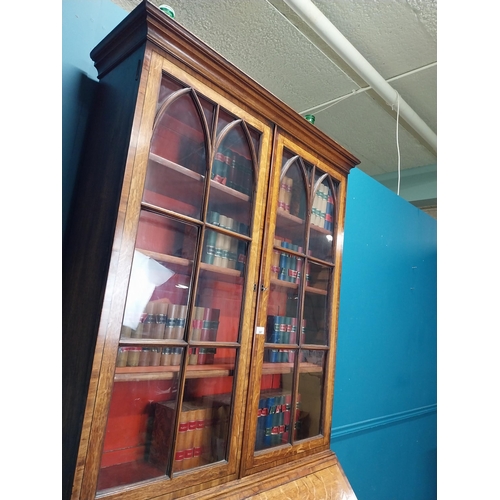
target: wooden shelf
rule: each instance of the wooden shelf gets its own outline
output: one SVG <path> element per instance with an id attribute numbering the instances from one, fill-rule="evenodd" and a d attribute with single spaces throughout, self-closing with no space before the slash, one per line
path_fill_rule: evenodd
<path id="1" fill-rule="evenodd" d="M 294 367 L 294 363 L 279 363 L 263 362 L 262 373 L 263 375 L 292 373 Z M 312 363 L 303 362 L 299 364 L 299 373 L 316 373 L 323 372 L 323 367 L 316 365 Z"/>
<path id="2" fill-rule="evenodd" d="M 313 224 L 311 224 L 310 227 L 311 231 L 313 231 L 324 235 L 328 235 L 332 236 L 332 231 L 324 228 L 322 228 Z"/>
<path id="3" fill-rule="evenodd" d="M 306 293 L 309 293 L 319 295 L 327 296 L 328 294 L 327 290 L 322 289 L 313 287 L 306 286 L 305 291 L 306 289 Z"/>
<path id="4" fill-rule="evenodd" d="M 150 162 L 158 166 L 165 167 L 169 169 L 168 178 L 170 183 L 175 185 L 176 181 L 184 182 L 189 179 L 199 182 L 203 181 L 205 177 L 195 172 L 172 161 L 166 159 L 153 153 L 150 153 L 149 158 Z"/>
<path id="5" fill-rule="evenodd" d="M 287 212 L 281 208 L 278 207 L 277 212 L 277 218 L 282 220 L 280 224 L 282 227 L 285 226 L 291 227 L 302 226 L 306 223 L 304 220 Z"/>
<path id="6" fill-rule="evenodd" d="M 232 198 L 231 203 L 234 203 L 235 200 L 239 200 L 240 202 L 249 203 L 250 197 L 243 193 L 213 180 L 210 180 L 211 195 L 211 199 L 219 200 L 227 202 L 227 198 L 228 196 Z"/>
<path id="7" fill-rule="evenodd" d="M 180 366 L 156 366 L 152 367 L 116 367 L 114 381 L 135 381 L 158 380 L 170 380 L 178 377 Z M 223 377 L 232 375 L 234 370 L 234 364 L 215 364 L 211 365 L 187 365 L 186 379 L 206 378 Z"/>
<path id="8" fill-rule="evenodd" d="M 298 284 L 281 280 L 275 278 L 271 278 L 271 285 L 278 287 L 285 288 L 293 290 L 298 290 Z M 308 286 L 307 285 L 305 289 L 307 293 L 327 296 L 326 295 L 328 294 L 327 290 L 322 289 Z"/>
<path id="9" fill-rule="evenodd" d="M 168 173 L 155 177 L 156 181 L 166 179 L 155 187 L 155 191 L 162 193 L 168 193 L 174 191 L 178 196 L 172 196 L 188 200 L 190 196 L 193 196 L 193 190 L 197 186 L 201 186 L 206 177 L 198 173 L 174 162 L 166 159 L 151 152 L 149 156 L 150 167 L 168 169 Z M 227 206 L 231 207 L 232 212 L 240 210 L 249 210 L 250 196 L 210 179 L 210 203 L 214 204 L 218 207 Z M 178 197 L 180 192 L 182 196 Z"/>
<path id="10" fill-rule="evenodd" d="M 186 259 L 157 252 L 136 248 L 139 252 L 154 259 L 154 260 L 170 264 L 174 267 L 185 268 L 193 264 L 193 261 Z"/>
<path id="11" fill-rule="evenodd" d="M 120 341 L 120 345 L 138 345 L 151 346 L 149 345 L 158 346 L 162 346 L 166 347 L 170 346 L 177 347 L 182 347 L 188 345 L 185 341 L 181 339 L 164 339 L 142 338 L 127 337 L 123 338 L 121 336 Z"/>
<path id="12" fill-rule="evenodd" d="M 214 266 L 205 262 L 200 262 L 200 269 L 205 272 L 211 274 L 216 274 L 220 277 L 224 276 L 229 278 L 233 278 L 230 280 L 234 282 L 234 278 L 241 278 L 241 272 L 236 269 L 231 269 L 227 267 L 222 267 Z"/>
<path id="13" fill-rule="evenodd" d="M 294 290 L 298 290 L 298 284 L 291 282 L 286 281 L 277 279 L 278 278 L 271 278 L 271 285 L 273 285 L 277 287 L 285 288 Z"/>
<path id="14" fill-rule="evenodd" d="M 305 225 L 305 220 L 291 214 L 280 208 L 277 208 L 277 219 L 279 222 L 279 229 L 294 229 L 301 228 Z M 310 224 L 311 231 L 322 234 L 327 235 L 332 235 L 332 231 L 318 226 L 313 224 Z"/>
<path id="15" fill-rule="evenodd" d="M 225 268 L 201 262 L 200 267 L 201 271 L 209 277 L 211 275 L 216 276 L 216 279 L 220 281 L 228 281 L 233 283 L 238 279 L 238 284 L 243 284 L 243 279 L 241 276 L 241 271 L 229 268 Z M 187 259 L 142 249 L 136 249 L 141 253 L 152 258 L 157 261 L 169 264 L 174 272 L 186 273 L 188 267 L 192 266 L 193 262 Z"/>

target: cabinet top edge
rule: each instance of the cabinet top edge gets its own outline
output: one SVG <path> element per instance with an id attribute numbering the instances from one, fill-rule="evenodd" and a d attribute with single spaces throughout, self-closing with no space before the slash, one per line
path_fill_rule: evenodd
<path id="1" fill-rule="evenodd" d="M 273 117 L 272 122 L 283 130 L 303 140 L 322 149 L 326 148 L 335 158 L 335 164 L 346 174 L 360 163 L 358 159 L 334 140 L 306 120 L 290 107 L 265 88 L 163 12 L 148 0 L 144 0 L 131 12 L 91 51 L 90 56 L 94 63 L 100 80 L 116 66 L 138 49 L 146 51 L 148 42 L 189 67 L 196 73 L 213 79 L 218 86 L 240 102 L 245 103 L 251 96 L 261 105 L 259 110 L 264 116 Z"/>

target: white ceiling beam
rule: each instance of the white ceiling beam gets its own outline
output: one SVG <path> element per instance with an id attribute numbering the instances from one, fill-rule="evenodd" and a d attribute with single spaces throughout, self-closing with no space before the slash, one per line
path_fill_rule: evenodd
<path id="1" fill-rule="evenodd" d="M 387 104 L 394 110 L 399 106 L 399 114 L 428 144 L 437 153 L 437 135 L 418 115 L 375 69 L 329 20 L 310 0 L 283 0 L 287 5 L 331 48 L 380 96 L 384 99 Z"/>

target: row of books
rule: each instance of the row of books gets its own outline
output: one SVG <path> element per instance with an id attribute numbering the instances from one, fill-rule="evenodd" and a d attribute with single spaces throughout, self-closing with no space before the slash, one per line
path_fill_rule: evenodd
<path id="1" fill-rule="evenodd" d="M 286 212 L 290 213 L 290 204 L 292 195 L 293 183 L 293 179 L 289 177 L 285 176 L 281 179 L 279 192 L 278 197 L 278 208 Z"/>
<path id="2" fill-rule="evenodd" d="M 216 211 L 209 211 L 207 215 L 207 222 L 220 227 L 236 232 L 240 234 L 249 235 L 249 226 L 242 222 L 237 221 L 232 218 L 220 213 Z"/>
<path id="3" fill-rule="evenodd" d="M 299 284 L 303 278 L 303 269 L 304 259 L 298 256 L 282 251 L 280 252 L 276 247 L 280 247 L 284 249 L 289 249 L 298 253 L 303 253 L 303 248 L 297 245 L 292 244 L 290 240 L 277 237 L 275 237 L 274 242 L 275 248 L 273 250 L 271 268 L 271 278 L 273 278 L 297 284 Z M 310 279 L 309 270 L 309 265 L 307 262 L 305 270 L 305 274 L 306 284 L 308 284 Z"/>
<path id="4" fill-rule="evenodd" d="M 129 346 L 120 346 L 118 350 L 117 362 L 116 367 L 128 367 L 169 366 L 180 366 L 183 352 L 183 348 L 179 347 L 151 347 Z M 206 365 L 213 364 L 216 352 L 216 348 L 190 348 L 188 352 L 188 365 Z"/>
<path id="5" fill-rule="evenodd" d="M 334 202 L 332 193 L 330 189 L 327 185 L 321 184 L 318 188 L 314 197 L 311 218 L 311 224 L 328 230 L 329 231 L 333 231 L 334 213 Z"/>
<path id="6" fill-rule="evenodd" d="M 149 302 L 146 307 L 145 311 L 136 330 L 133 330 L 127 327 L 122 327 L 121 338 L 167 339 L 183 339 L 186 327 L 187 309 L 187 305 L 173 304 L 166 301 L 159 300 Z M 220 309 L 202 307 L 194 307 L 191 325 L 191 340 L 214 341 L 217 339 L 217 334 L 219 323 Z"/>
<path id="7" fill-rule="evenodd" d="M 212 341 L 216 341 L 218 331 L 220 315 L 220 309 L 195 306 L 193 309 L 191 324 L 192 329 L 191 334 L 191 340 Z"/>
<path id="8" fill-rule="evenodd" d="M 201 400 L 191 402 L 187 401 L 183 402 L 179 420 L 177 438 L 173 458 L 173 473 L 197 467 L 220 460 L 224 457 L 228 433 L 228 428 L 230 412 L 230 405 L 214 402 L 212 397 L 208 397 Z M 173 425 L 175 421 L 176 401 L 167 401 L 156 403 L 149 460 L 155 465 L 165 468 L 168 464 L 173 443 Z"/>
<path id="9" fill-rule="evenodd" d="M 268 343 L 295 344 L 297 343 L 297 318 L 295 317 L 272 315 L 267 315 L 266 334 L 266 340 Z M 306 325 L 306 321 L 304 318 L 302 321 L 301 335 L 304 336 Z"/>
<path id="10" fill-rule="evenodd" d="M 283 444 L 290 442 L 290 429 L 292 418 L 292 397 L 291 393 L 278 390 L 261 391 L 257 416 L 257 423 L 255 449 L 258 450 Z M 299 401 L 295 410 L 295 415 L 294 438 L 299 425 L 300 405 L 300 394 Z"/>
<path id="11" fill-rule="evenodd" d="M 253 183 L 252 162 L 245 157 L 228 149 L 219 149 L 215 155 L 212 167 L 211 178 L 214 181 L 227 186 L 246 195 L 251 195 L 253 188 Z"/>
<path id="12" fill-rule="evenodd" d="M 212 265 L 224 268 L 232 269 L 243 272 L 246 261 L 246 242 L 237 239 L 228 235 L 211 230 L 207 230 L 204 243 L 202 257 L 202 262 Z"/>
<path id="13" fill-rule="evenodd" d="M 266 349 L 264 355 L 264 361 L 272 363 L 293 363 L 295 359 L 296 350 L 284 349 Z"/>
<path id="14" fill-rule="evenodd" d="M 306 205 L 305 190 L 303 184 L 300 182 L 296 182 L 290 177 L 284 176 L 281 180 L 278 197 L 278 209 L 288 213 L 301 219 L 305 218 Z"/>

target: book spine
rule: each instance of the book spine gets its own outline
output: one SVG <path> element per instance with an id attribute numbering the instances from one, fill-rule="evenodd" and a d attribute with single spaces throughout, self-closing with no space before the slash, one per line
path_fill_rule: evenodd
<path id="1" fill-rule="evenodd" d="M 326 213 L 328 200 L 328 188 L 325 184 L 320 186 L 321 192 L 321 204 L 320 208 L 321 214 L 321 218 L 320 227 L 325 228 Z"/>
<path id="2" fill-rule="evenodd" d="M 297 274 L 297 257 L 294 255 L 289 255 L 288 258 L 288 266 L 289 264 L 287 281 L 294 283 L 296 282 Z"/>
<path id="3" fill-rule="evenodd" d="M 275 405 L 275 397 L 267 397 L 267 412 L 265 422 L 264 447 L 268 447 L 272 446 L 272 435 L 274 420 L 274 416 L 276 408 Z"/>
<path id="4" fill-rule="evenodd" d="M 225 242 L 225 235 L 221 233 L 216 233 L 215 250 L 214 254 L 213 265 L 220 267 L 225 267 L 223 261 L 224 255 L 223 257 Z"/>
<path id="5" fill-rule="evenodd" d="M 325 228 L 330 231 L 333 231 L 333 222 L 334 208 L 332 191 L 328 187 L 327 189 L 327 205 L 325 219 Z"/>
<path id="6" fill-rule="evenodd" d="M 187 435 L 189 424 L 189 412 L 185 411 L 181 411 L 179 418 L 179 423 L 178 430 L 177 439 L 174 456 L 173 468 L 173 472 L 178 472 L 182 470 L 184 465 L 185 452 L 187 445 L 188 436 Z"/>
<path id="7" fill-rule="evenodd" d="M 294 344 L 298 343 L 297 342 L 297 318 L 292 316 L 291 321 L 291 328 L 290 332 L 289 343 Z"/>
<path id="8" fill-rule="evenodd" d="M 217 234 L 219 234 L 212 230 L 207 230 L 205 234 L 205 239 L 204 250 L 202 256 L 202 261 L 208 264 L 212 264 L 213 266 L 216 252 Z"/>
<path id="9" fill-rule="evenodd" d="M 259 450 L 264 446 L 265 424 L 267 414 L 267 410 L 266 403 L 267 398 L 262 398 L 262 396 L 259 400 L 259 405 L 257 415 L 257 426 L 256 431 L 255 450 Z"/>
<path id="10" fill-rule="evenodd" d="M 155 320 L 153 325 L 151 327 L 150 333 L 150 337 L 156 339 L 163 339 L 166 322 L 167 315 L 168 311 L 168 302 L 159 302 L 154 304 L 154 308 L 153 308 Z"/>
<path id="11" fill-rule="evenodd" d="M 210 311 L 209 320 L 209 340 L 211 341 L 215 341 L 217 340 L 217 336 L 219 324 L 220 315 L 220 311 L 221 310 L 212 308 Z"/>
<path id="12" fill-rule="evenodd" d="M 142 326 L 142 338 L 151 338 L 151 331 L 153 328 L 156 320 L 154 310 L 154 304 L 150 301 L 146 306 L 145 314 L 146 313 Z"/>
<path id="13" fill-rule="evenodd" d="M 187 310 L 187 305 L 178 305 L 176 311 L 176 315 L 174 318 L 174 327 L 172 333 L 172 339 L 182 339 L 184 336 L 184 332 L 186 324 Z"/>
<path id="14" fill-rule="evenodd" d="M 191 336 L 191 340 L 200 340 L 201 336 L 201 331 L 202 327 L 203 319 L 204 308 L 202 307 L 195 306 L 193 312 L 192 327 Z"/>
<path id="15" fill-rule="evenodd" d="M 186 433 L 186 437 L 184 455 L 182 466 L 182 470 L 192 469 L 195 465 L 194 450 L 194 443 L 196 427 L 197 422 L 196 421 L 196 410 L 190 410 L 187 417 L 188 421 L 188 427 Z"/>
<path id="16" fill-rule="evenodd" d="M 287 187 L 285 177 L 281 179 L 278 197 L 278 209 L 280 209 L 284 211 L 286 211 L 286 207 Z"/>
<path id="17" fill-rule="evenodd" d="M 200 335 L 200 340 L 202 341 L 206 341 L 210 340 L 210 338 L 211 332 L 210 334 L 211 326 L 211 308 L 205 308 L 202 320 L 202 325 Z"/>
<path id="18" fill-rule="evenodd" d="M 200 408 L 194 411 L 194 416 L 195 426 L 193 438 L 193 463 L 192 467 L 197 467 L 202 465 L 203 436 L 204 426 L 204 421 L 206 412 L 206 408 Z"/>
<path id="19" fill-rule="evenodd" d="M 286 394 L 284 399 L 285 399 L 284 407 L 283 420 L 283 426 L 282 443 L 289 443 L 289 437 L 291 417 L 291 405 L 292 399 L 291 394 Z"/>

